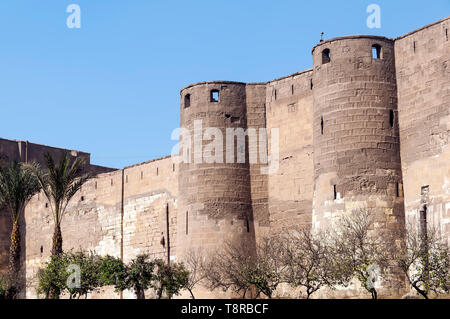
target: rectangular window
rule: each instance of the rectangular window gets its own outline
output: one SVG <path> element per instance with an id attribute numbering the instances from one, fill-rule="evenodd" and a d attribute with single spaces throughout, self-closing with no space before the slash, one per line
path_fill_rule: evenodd
<path id="1" fill-rule="evenodd" d="M 336 201 L 337 197 L 337 186 L 335 185 L 333 186 L 334 192 L 334 198 Z"/>
<path id="2" fill-rule="evenodd" d="M 327 48 L 322 51 L 322 64 L 326 64 L 330 62 L 331 60 L 331 54 L 329 49 Z"/>
<path id="3" fill-rule="evenodd" d="M 190 94 L 186 94 L 184 100 L 184 108 L 186 108 L 190 107 Z"/>
<path id="4" fill-rule="evenodd" d="M 375 59 L 381 59 L 381 46 L 377 44 L 374 44 L 372 47 L 372 58 Z"/>
<path id="5" fill-rule="evenodd" d="M 211 102 L 219 102 L 220 94 L 219 96 L 219 91 L 217 90 L 211 90 L 211 94 L 210 99 L 211 97 Z"/>

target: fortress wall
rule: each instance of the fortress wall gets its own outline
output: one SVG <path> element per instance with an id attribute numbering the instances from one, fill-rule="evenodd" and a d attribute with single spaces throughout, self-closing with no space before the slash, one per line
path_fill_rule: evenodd
<path id="1" fill-rule="evenodd" d="M 257 133 L 257 141 L 248 144 L 248 152 L 256 154 L 257 163 L 250 163 L 250 177 L 251 197 L 254 228 L 256 239 L 262 236 L 268 231 L 270 226 L 268 206 L 268 178 L 267 174 L 262 173 L 261 169 L 268 165 L 261 161 L 260 151 L 266 151 L 258 144 L 261 140 L 261 135 L 259 130 L 266 128 L 266 83 L 256 83 L 254 84 L 247 84 L 246 89 L 247 123 L 248 129 L 255 129 Z"/>
<path id="2" fill-rule="evenodd" d="M 401 148 L 402 168 L 405 187 L 404 192 L 406 214 L 409 221 L 419 218 L 420 211 L 426 209 L 428 222 L 439 228 L 450 241 L 450 71 L 450 17 L 399 38 L 395 42 L 398 95 L 398 100 Z"/>
<path id="3" fill-rule="evenodd" d="M 102 255 L 109 254 L 120 258 L 121 246 L 121 187 L 122 175 L 120 170 L 112 173 L 103 174 L 85 184 L 80 192 L 75 195 L 61 224 L 64 251 L 81 249 L 94 251 Z M 26 224 L 25 233 L 26 250 L 24 254 L 26 258 L 27 298 L 36 298 L 35 290 L 37 281 L 36 275 L 38 270 L 49 257 L 51 253 L 52 240 L 54 223 L 50 207 L 46 207 L 47 200 L 42 192 L 34 198 L 27 207 L 25 215 Z"/>
<path id="4" fill-rule="evenodd" d="M 176 231 L 176 215 L 177 175 L 170 157 L 150 162 L 123 169 L 124 190 L 123 243 L 122 245 L 122 170 L 103 174 L 85 184 L 80 192 L 75 195 L 62 222 L 63 246 L 64 251 L 83 249 L 94 251 L 100 255 L 109 255 L 120 257 L 123 250 L 123 260 L 127 263 L 138 254 L 147 253 L 153 258 L 163 258 L 167 256 L 165 247 L 160 244 L 162 232 L 167 244 L 166 223 L 166 203 L 169 203 L 170 226 L 172 255 L 175 255 Z M 36 274 L 38 270 L 50 255 L 53 231 L 53 219 L 50 208 L 45 207 L 47 201 L 42 193 L 34 197 L 27 208 L 25 217 L 26 223 L 24 236 L 25 240 L 24 244 L 26 260 L 26 275 L 29 286 L 27 290 L 27 298 L 35 298 Z M 93 298 L 119 298 L 118 294 L 108 287 L 92 295 Z M 124 292 L 124 298 L 133 297 L 132 292 Z"/>
<path id="5" fill-rule="evenodd" d="M 171 254 L 172 260 L 176 255 L 176 233 L 178 184 L 178 173 L 177 168 L 170 157 L 167 157 L 162 159 L 125 168 L 124 172 L 125 176 L 124 193 L 124 242 L 123 247 L 124 257 L 124 261 L 128 262 L 139 254 L 145 253 L 149 254 L 152 258 L 167 258 L 167 222 L 166 215 L 167 203 L 169 206 L 169 229 Z M 164 246 L 160 243 L 163 236 L 164 238 Z"/>
<path id="6" fill-rule="evenodd" d="M 269 200 L 270 224 L 273 232 L 278 232 L 287 227 L 299 225 L 307 225 L 311 223 L 313 188 L 313 172 L 312 99 L 311 81 L 312 75 L 312 69 L 267 83 L 267 94 L 266 98 L 267 110 L 267 126 L 270 137 L 272 129 L 279 129 L 279 167 L 275 174 L 268 174 L 269 188 Z"/>
<path id="7" fill-rule="evenodd" d="M 35 161 L 44 166 L 45 166 L 44 154 L 48 152 L 56 159 L 60 157 L 61 152 L 66 150 L 65 149 L 37 144 L 26 141 L 18 141 L 14 140 L 0 139 L 0 151 L 1 159 L 7 162 L 15 160 L 23 162 L 27 162 Z M 11 224 L 9 212 L 5 211 L 0 211 L 0 273 L 6 271 L 8 261 Z M 90 164 L 90 154 L 83 152 L 71 150 L 67 150 L 72 159 L 79 157 L 85 158 L 88 165 Z M 98 166 L 90 166 L 90 170 L 97 173 L 111 171 L 114 169 Z"/>
<path id="8" fill-rule="evenodd" d="M 0 138 L 0 160 L 7 161 L 11 161 L 15 160 L 19 161 L 21 157 L 20 152 L 19 145 L 18 141 L 9 140 Z"/>

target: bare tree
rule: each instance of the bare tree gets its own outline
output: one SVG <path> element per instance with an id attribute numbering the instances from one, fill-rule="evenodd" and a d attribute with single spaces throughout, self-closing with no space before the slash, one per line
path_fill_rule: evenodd
<path id="1" fill-rule="evenodd" d="M 450 258 L 449 249 L 447 243 L 443 241 L 439 231 L 431 227 L 427 227 L 426 233 L 420 230 L 412 224 L 408 224 L 406 228 L 399 234 L 390 234 L 388 242 L 392 242 L 400 236 L 404 241 L 397 240 L 395 245 L 386 245 L 386 251 L 389 259 L 393 261 L 404 274 L 415 291 L 427 300 L 431 291 L 438 295 L 444 293 L 448 293 L 450 289 Z"/>
<path id="2" fill-rule="evenodd" d="M 205 284 L 210 290 L 221 289 L 224 291 L 231 290 L 240 295 L 244 299 L 251 290 L 252 285 L 248 279 L 248 268 L 253 264 L 255 259 L 253 247 L 241 242 L 233 243 L 228 241 L 219 249 L 218 249 L 216 254 L 208 259 L 204 266 L 204 270 Z"/>
<path id="3" fill-rule="evenodd" d="M 365 289 L 372 294 L 372 299 L 377 299 L 378 295 L 375 285 L 375 283 L 384 272 L 383 271 L 386 267 L 385 259 L 383 257 L 383 235 L 379 232 L 375 232 L 374 227 L 374 217 L 368 210 L 362 209 L 352 211 L 351 215 L 342 217 L 338 220 L 333 237 L 332 243 L 332 247 L 335 263 L 338 270 L 346 277 L 350 274 L 355 275 Z"/>
<path id="4" fill-rule="evenodd" d="M 342 271 L 341 273 L 338 268 L 340 264 L 335 263 L 328 243 L 328 239 L 325 233 L 319 233 L 313 234 L 309 228 L 303 227 L 294 230 L 284 237 L 283 262 L 286 268 L 284 273 L 285 281 L 294 287 L 302 287 L 306 289 L 306 298 L 309 299 L 313 293 L 325 286 L 332 288 L 338 284 L 345 285 L 346 281 Z"/>
<path id="5" fill-rule="evenodd" d="M 226 242 L 216 255 L 209 260 L 204 266 L 203 274 L 210 289 L 221 288 L 225 291 L 230 289 L 244 298 L 250 293 L 250 297 L 258 298 L 262 293 L 268 298 L 272 298 L 273 293 L 284 279 L 283 272 L 286 266 L 283 264 L 282 253 L 283 246 L 279 237 L 269 236 L 262 239 L 256 246 L 256 254 L 253 246 L 246 243 L 238 242 Z"/>
<path id="6" fill-rule="evenodd" d="M 199 249 L 191 249 L 186 253 L 185 258 L 185 265 L 189 273 L 187 284 L 185 285 L 185 289 L 189 291 L 192 299 L 195 299 L 194 292 L 193 294 L 194 287 L 198 285 L 205 277 L 205 268 L 206 258 L 203 250 Z"/>
<path id="7" fill-rule="evenodd" d="M 262 239 L 257 245 L 257 254 L 256 258 L 252 260 L 251 264 L 248 264 L 246 270 L 247 278 L 250 284 L 254 286 L 257 290 L 257 298 L 262 292 L 267 298 L 271 299 L 274 291 L 276 290 L 279 284 L 283 282 L 286 266 L 283 261 L 284 249 L 283 241 L 277 236 L 269 236 Z"/>

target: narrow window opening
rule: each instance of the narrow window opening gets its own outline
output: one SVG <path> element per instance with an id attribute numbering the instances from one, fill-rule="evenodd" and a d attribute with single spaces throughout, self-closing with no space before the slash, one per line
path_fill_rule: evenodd
<path id="1" fill-rule="evenodd" d="M 337 197 L 337 186 L 335 185 L 333 186 L 334 194 L 334 198 L 336 201 Z"/>
<path id="2" fill-rule="evenodd" d="M 448 41 L 448 29 L 445 29 L 446 41 Z"/>
<path id="3" fill-rule="evenodd" d="M 84 201 L 84 196 L 81 196 L 81 201 Z"/>
<path id="4" fill-rule="evenodd" d="M 274 99 L 277 100 L 277 91 L 275 88 L 274 93 Z"/>
<path id="5" fill-rule="evenodd" d="M 291 94 L 294 95 L 294 86 L 292 83 L 291 88 Z"/>
<path id="6" fill-rule="evenodd" d="M 394 111 L 392 110 L 390 110 L 389 121 L 390 126 L 391 128 L 394 127 L 394 120 L 395 116 L 394 115 Z"/>
<path id="7" fill-rule="evenodd" d="M 413 50 L 415 54 L 416 51 L 416 41 L 413 41 Z"/>
<path id="8" fill-rule="evenodd" d="M 43 246 L 41 246 L 40 249 L 40 253 L 43 254 Z"/>
<path id="9" fill-rule="evenodd" d="M 421 207 L 420 214 L 420 225 L 421 233 L 423 240 L 426 240 L 427 232 L 427 205 L 425 204 Z"/>
<path id="10" fill-rule="evenodd" d="M 313 82 L 311 78 L 310 80 L 310 88 L 312 91 L 313 87 Z"/>
<path id="11" fill-rule="evenodd" d="M 113 186 L 113 179 L 111 179 L 111 186 Z"/>
<path id="12" fill-rule="evenodd" d="M 186 94 L 184 100 L 184 108 L 186 108 L 190 107 L 190 96 L 191 98 L 190 94 Z"/>
<path id="13" fill-rule="evenodd" d="M 98 185 L 96 180 L 95 185 L 95 189 L 97 189 Z"/>
<path id="14" fill-rule="evenodd" d="M 143 178 L 143 172 L 141 170 L 141 181 Z"/>
<path id="15" fill-rule="evenodd" d="M 325 134 L 324 133 L 324 121 L 322 116 L 321 118 L 321 135 Z"/>
<path id="16" fill-rule="evenodd" d="M 330 62 L 331 60 L 331 54 L 329 49 L 327 48 L 322 51 L 322 64 L 325 64 Z"/>
<path id="17" fill-rule="evenodd" d="M 381 56 L 381 46 L 377 44 L 373 44 L 375 45 L 372 45 L 372 58 L 375 59 L 379 59 L 383 58 Z"/>
<path id="18" fill-rule="evenodd" d="M 47 204 L 46 202 L 45 207 L 48 208 L 48 203 Z"/>
<path id="19" fill-rule="evenodd" d="M 156 173 L 157 177 L 159 174 L 159 168 L 157 166 Z"/>
<path id="20" fill-rule="evenodd" d="M 189 215 L 188 211 L 186 211 L 186 235 L 188 235 L 188 227 Z"/>
<path id="21" fill-rule="evenodd" d="M 396 197 L 400 197 L 399 183 L 397 181 L 395 185 L 396 189 L 395 188 L 396 191 Z"/>
<path id="22" fill-rule="evenodd" d="M 246 219 L 246 228 L 247 232 L 250 232 L 250 228 L 249 221 L 250 220 Z"/>
<path id="23" fill-rule="evenodd" d="M 220 95 L 219 94 L 219 90 L 211 90 L 211 94 L 210 99 L 211 97 L 211 102 L 219 102 Z"/>
<path id="24" fill-rule="evenodd" d="M 173 172 L 175 172 L 175 164 L 173 164 Z"/>

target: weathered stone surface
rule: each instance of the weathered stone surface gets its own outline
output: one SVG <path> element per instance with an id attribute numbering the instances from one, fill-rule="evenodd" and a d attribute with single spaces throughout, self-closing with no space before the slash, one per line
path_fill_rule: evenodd
<path id="1" fill-rule="evenodd" d="M 264 234 L 287 232 L 292 226 L 305 225 L 315 228 L 326 227 L 336 217 L 364 207 L 375 214 L 375 230 L 398 229 L 408 220 L 414 221 L 425 207 L 431 224 L 438 227 L 450 241 L 450 43 L 448 39 L 449 17 L 396 39 L 373 36 L 353 36 L 337 38 L 321 42 L 313 50 L 313 68 L 265 83 L 245 83 L 222 81 L 196 83 L 181 90 L 180 117 L 181 127 L 187 128 L 194 140 L 194 121 L 202 120 L 203 130 L 208 127 L 217 127 L 225 138 L 227 128 L 256 129 L 268 128 L 269 152 L 273 151 L 270 141 L 274 129 L 279 129 L 279 168 L 274 174 L 261 173 L 262 163 L 249 163 L 249 157 L 260 150 L 245 141 L 245 163 L 225 163 L 226 140 L 223 144 L 224 163 L 194 162 L 200 151 L 190 147 L 191 163 L 175 164 L 169 156 L 117 170 L 90 165 L 90 169 L 98 174 L 75 196 L 62 223 L 64 250 L 84 249 L 120 257 L 127 263 L 139 253 L 146 253 L 156 258 L 168 258 L 167 240 L 170 240 L 170 259 L 180 261 L 191 248 L 201 247 L 213 254 L 224 240 L 238 240 L 254 246 Z M 36 272 L 50 255 L 53 221 L 43 193 L 35 196 L 26 209 L 22 230 L 24 271 L 27 282 L 26 297 L 35 298 Z M 32 161 L 42 162 L 45 151 L 57 156 L 61 149 L 25 142 L 0 139 L 0 154 L 3 160 Z M 0 272 L 6 269 L 11 225 L 7 211 L 0 213 Z M 356 282 L 349 288 L 318 292 L 320 297 L 345 297 L 368 296 Z M 406 292 L 400 275 L 393 273 L 394 281 L 382 284 L 381 294 L 400 297 Z M 108 287 L 92 294 L 91 298 L 119 298 L 118 294 Z M 210 292 L 200 287 L 195 293 L 197 297 L 230 297 L 221 291 Z M 299 292 L 282 285 L 276 296 L 298 296 Z M 69 151 L 72 157 L 91 158 L 88 153 Z M 380 59 L 372 56 L 372 45 L 378 45 Z M 133 298 L 132 292 L 124 292 L 123 298 Z M 324 49 L 329 49 L 330 56 L 323 59 Z M 204 140 L 201 144 L 205 148 L 212 140 Z M 214 101 L 213 95 L 218 94 L 218 101 Z"/>

